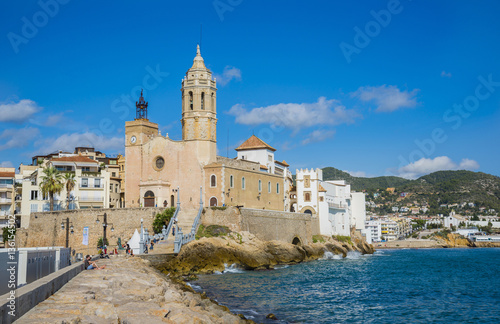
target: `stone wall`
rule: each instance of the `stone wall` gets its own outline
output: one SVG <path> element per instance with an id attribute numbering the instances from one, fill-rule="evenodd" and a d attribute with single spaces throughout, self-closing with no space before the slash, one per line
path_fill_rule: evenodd
<path id="1" fill-rule="evenodd" d="M 242 221 L 240 212 L 238 208 L 233 207 L 229 207 L 225 210 L 219 209 L 206 208 L 202 216 L 201 223 L 206 226 L 209 225 L 214 225 L 227 226 L 230 230 L 235 232 L 242 231 L 241 226 Z"/>
<path id="2" fill-rule="evenodd" d="M 64 222 L 66 227 L 66 219 L 69 218 L 70 224 L 74 225 L 74 233 L 69 235 L 69 246 L 76 250 L 76 253 L 93 254 L 97 252 L 96 248 L 98 239 L 103 236 L 103 214 L 107 213 L 107 222 L 113 226 L 114 232 L 111 231 L 111 225 L 107 227 L 107 237 L 110 249 L 116 247 L 118 238 L 121 238 L 122 244 L 126 243 L 131 237 L 136 229 L 140 230 L 142 217 L 145 227 L 152 233 L 152 223 L 156 214 L 162 211 L 164 208 L 124 208 L 122 209 L 86 209 L 63 211 L 32 213 L 30 216 L 30 225 L 28 229 L 19 229 L 16 236 L 18 247 L 55 246 L 65 246 L 66 236 L 66 229 L 61 229 L 61 223 Z M 83 228 L 89 226 L 89 245 L 87 246 L 82 244 L 83 236 Z M 100 221 L 98 225 L 96 222 L 98 215 Z"/>
<path id="3" fill-rule="evenodd" d="M 301 244 L 310 244 L 314 232 L 313 227 L 313 222 L 311 216 L 307 214 L 265 210 L 260 209 L 236 208 L 232 207 L 224 210 L 214 210 L 210 208 L 206 209 L 202 217 L 202 224 L 207 225 L 218 225 L 227 226 L 233 231 L 247 231 L 255 235 L 260 239 L 266 241 L 275 240 L 292 243 L 295 237 L 299 238 Z"/>

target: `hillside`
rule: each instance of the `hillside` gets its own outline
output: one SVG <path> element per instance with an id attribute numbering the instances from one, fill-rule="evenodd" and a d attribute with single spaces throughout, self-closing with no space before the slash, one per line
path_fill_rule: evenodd
<path id="1" fill-rule="evenodd" d="M 386 188 L 395 187 L 397 195 L 403 192 L 409 193 L 408 197 L 402 200 L 415 201 L 422 203 L 426 203 L 434 212 L 441 204 L 450 204 L 468 202 L 475 203 L 476 208 L 483 207 L 500 211 L 500 177 L 480 172 L 464 171 L 439 171 L 421 177 L 415 180 L 410 180 L 393 176 L 384 176 L 372 178 L 356 177 L 352 176 L 347 173 L 332 167 L 323 168 L 323 180 L 346 180 L 351 186 L 353 190 L 358 191 L 366 190 L 367 192 L 372 193 L 378 190 L 383 192 Z M 389 199 L 394 203 L 396 199 Z"/>

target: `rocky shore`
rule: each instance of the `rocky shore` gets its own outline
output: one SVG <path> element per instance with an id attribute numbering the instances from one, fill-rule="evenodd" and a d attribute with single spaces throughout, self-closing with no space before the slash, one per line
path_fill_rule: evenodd
<path id="1" fill-rule="evenodd" d="M 326 251 L 338 255 L 346 256 L 349 251 L 358 251 L 363 254 L 372 254 L 374 250 L 373 246 L 366 243 L 361 237 L 353 236 L 352 242 L 339 242 L 330 238 L 322 238 L 323 242 L 300 246 L 278 241 L 262 241 L 248 232 L 233 233 L 221 237 L 202 238 L 185 245 L 176 257 L 164 263 L 155 265 L 162 272 L 175 276 L 182 276 L 201 273 L 207 274 L 224 271 L 226 266 L 234 264 L 246 270 L 256 270 L 273 269 L 275 265 L 292 264 L 314 260 L 324 257 Z"/>
<path id="2" fill-rule="evenodd" d="M 56 293 L 17 320 L 18 324 L 47 323 L 104 323 L 139 324 L 170 323 L 253 323 L 230 313 L 228 309 L 193 291 L 181 283 L 171 280 L 150 266 L 150 262 L 137 257 L 127 257 L 123 256 L 104 261 L 98 260 L 98 265 L 106 265 L 106 269 L 98 270 L 87 270 L 75 277 Z"/>

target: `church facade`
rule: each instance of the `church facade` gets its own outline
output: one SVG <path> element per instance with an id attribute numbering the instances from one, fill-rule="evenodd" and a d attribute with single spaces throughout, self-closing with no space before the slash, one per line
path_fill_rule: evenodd
<path id="1" fill-rule="evenodd" d="M 136 105 L 137 111 L 135 120 L 126 122 L 125 127 L 125 207 L 169 207 L 175 205 L 178 188 L 181 205 L 185 208 L 198 208 L 200 199 L 200 187 L 204 206 L 241 206 L 249 208 L 266 209 L 282 211 L 290 209 L 290 192 L 292 184 L 292 176 L 287 163 L 275 160 L 274 154 L 276 150 L 254 135 L 237 148 L 238 156 L 233 159 L 217 156 L 217 141 L 216 80 L 212 77 L 212 73 L 205 65 L 198 46 L 196 56 L 191 67 L 182 81 L 182 120 L 182 140 L 174 140 L 159 133 L 158 124 L 150 121 L 147 116 L 148 104 L 142 95 Z"/>

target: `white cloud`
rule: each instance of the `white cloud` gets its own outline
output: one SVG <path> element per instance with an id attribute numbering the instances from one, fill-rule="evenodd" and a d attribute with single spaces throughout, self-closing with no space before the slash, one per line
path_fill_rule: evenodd
<path id="1" fill-rule="evenodd" d="M 389 85 L 383 85 L 376 87 L 367 86 L 365 87 L 361 87 L 350 95 L 353 97 L 358 97 L 363 102 L 374 101 L 377 106 L 376 112 L 392 112 L 402 108 L 414 108 L 417 104 L 416 96 L 419 89 L 415 89 L 411 91 L 402 91 L 395 86 Z"/>
<path id="2" fill-rule="evenodd" d="M 0 162 L 0 167 L 5 168 L 12 168 L 13 166 L 12 162 L 8 161 L 2 161 L 4 162 Z"/>
<path id="3" fill-rule="evenodd" d="M 479 165 L 476 161 L 468 159 L 462 159 L 460 163 L 456 163 L 452 161 L 449 157 L 445 156 L 441 156 L 433 159 L 426 158 L 422 158 L 419 160 L 402 167 L 396 170 L 396 172 L 399 176 L 410 179 L 415 179 L 419 177 L 436 171 L 445 170 L 475 170 L 479 169 Z"/>
<path id="4" fill-rule="evenodd" d="M 36 128 L 28 127 L 18 129 L 7 129 L 3 131 L 0 135 L 0 151 L 13 148 L 21 149 L 26 146 L 33 142 L 39 134 L 39 130 Z"/>
<path id="5" fill-rule="evenodd" d="M 34 101 L 27 99 L 21 99 L 18 103 L 14 103 L 0 104 L 0 122 L 10 122 L 21 123 L 27 120 L 36 113 L 42 110 Z"/>
<path id="6" fill-rule="evenodd" d="M 352 176 L 357 177 L 365 177 L 367 176 L 365 172 L 363 171 L 353 171 L 343 170 L 343 171 L 348 173 Z"/>
<path id="7" fill-rule="evenodd" d="M 334 136 L 335 132 L 334 130 L 315 130 L 309 134 L 302 142 L 303 145 L 310 144 L 308 143 L 320 142 L 325 140 Z"/>
<path id="8" fill-rule="evenodd" d="M 223 71 L 222 75 L 214 73 L 214 78 L 216 78 L 217 85 L 224 86 L 234 79 L 235 80 L 241 81 L 241 70 L 235 67 L 227 66 L 226 66 Z"/>
<path id="9" fill-rule="evenodd" d="M 40 149 L 35 153 L 46 154 L 61 150 L 73 152 L 75 147 L 89 146 L 104 152 L 122 152 L 124 149 L 124 137 L 110 137 L 98 136 L 97 134 L 89 132 L 79 133 L 64 134 L 56 138 L 48 138 L 37 141 L 35 144 Z"/>
<path id="10" fill-rule="evenodd" d="M 320 97 L 316 103 L 282 103 L 248 110 L 239 104 L 232 106 L 228 113 L 236 117 L 236 122 L 240 124 L 249 125 L 269 124 L 271 126 L 288 128 L 297 131 L 303 128 L 320 125 L 336 125 L 346 123 L 346 124 L 353 123 L 355 119 L 360 116 L 356 111 L 347 109 L 336 100 L 328 100 L 324 97 Z"/>
<path id="11" fill-rule="evenodd" d="M 445 72 L 444 69 L 441 73 L 441 77 L 444 77 L 451 78 L 452 76 L 451 72 Z"/>

